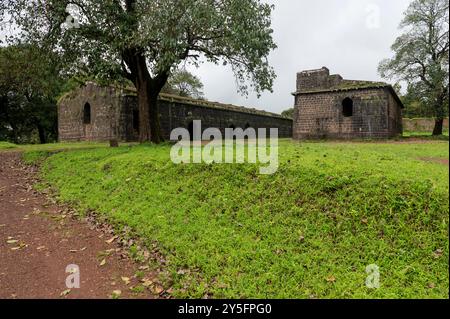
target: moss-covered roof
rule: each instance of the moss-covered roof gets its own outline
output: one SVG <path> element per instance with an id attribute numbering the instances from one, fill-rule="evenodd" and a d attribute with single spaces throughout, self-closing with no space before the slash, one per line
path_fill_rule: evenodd
<path id="1" fill-rule="evenodd" d="M 328 88 L 323 88 L 311 89 L 303 91 L 299 91 L 292 93 L 294 96 L 304 94 L 324 93 L 329 92 L 343 92 L 356 90 L 371 89 L 388 89 L 399 104 L 403 108 L 403 104 L 394 89 L 390 84 L 383 82 L 365 81 L 361 81 L 343 80 L 342 82 L 335 86 Z"/>

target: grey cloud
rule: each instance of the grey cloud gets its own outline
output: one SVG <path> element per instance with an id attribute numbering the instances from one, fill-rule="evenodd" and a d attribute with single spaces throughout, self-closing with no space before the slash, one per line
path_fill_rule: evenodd
<path id="1" fill-rule="evenodd" d="M 279 1 L 267 0 L 275 5 L 273 20 L 274 38 L 279 48 L 270 55 L 270 63 L 275 69 L 277 76 L 273 93 L 264 93 L 259 100 L 254 93 L 247 98 L 241 96 L 237 93 L 235 81 L 231 70 L 225 67 L 208 64 L 203 64 L 199 69 L 191 68 L 192 72 L 200 76 L 205 86 L 206 97 L 211 100 L 253 107 L 279 113 L 293 105 L 293 98 L 290 94 L 295 88 L 295 76 L 298 71 L 326 66 L 334 73 L 338 73 L 347 78 L 374 80 L 381 80 L 377 72 L 378 63 L 383 59 L 391 55 L 390 47 L 399 32 L 398 27 L 403 14 L 409 4 L 410 0 L 284 0 Z M 376 29 L 367 27 L 367 21 L 374 8 L 379 11 L 379 25 Z"/>

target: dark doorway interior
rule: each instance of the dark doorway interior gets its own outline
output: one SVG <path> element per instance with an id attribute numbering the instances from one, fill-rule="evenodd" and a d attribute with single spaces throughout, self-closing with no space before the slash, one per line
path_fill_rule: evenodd
<path id="1" fill-rule="evenodd" d="M 343 116 L 345 117 L 349 117 L 353 116 L 353 100 L 349 98 L 345 98 L 342 103 L 343 111 Z"/>
<path id="2" fill-rule="evenodd" d="M 89 103 L 87 103 L 84 105 L 83 114 L 83 123 L 86 124 L 91 124 L 91 107 Z"/>

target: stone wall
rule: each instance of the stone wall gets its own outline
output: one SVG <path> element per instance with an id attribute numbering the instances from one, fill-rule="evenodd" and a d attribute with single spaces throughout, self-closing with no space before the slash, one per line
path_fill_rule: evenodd
<path id="1" fill-rule="evenodd" d="M 346 139 L 355 138 L 387 138 L 392 137 L 401 133 L 401 112 L 396 100 L 392 98 L 388 89 L 384 88 L 363 89 L 331 92 L 303 93 L 296 96 L 296 105 L 294 115 L 294 122 L 293 135 L 294 139 L 340 138 Z M 353 101 L 353 115 L 349 117 L 344 116 L 342 103 L 345 98 L 351 98 Z"/>
<path id="2" fill-rule="evenodd" d="M 59 141 L 105 141 L 116 135 L 122 141 L 138 141 L 139 131 L 135 124 L 138 116 L 137 97 L 133 94 L 109 87 L 100 87 L 90 82 L 85 86 L 65 96 L 60 100 L 58 112 L 59 124 Z M 180 99 L 160 98 L 159 103 L 160 120 L 163 137 L 168 140 L 173 129 L 178 127 L 189 128 L 189 124 L 195 120 L 201 120 L 203 130 L 210 127 L 219 128 L 224 136 L 225 128 L 234 127 L 246 128 L 251 127 L 255 129 L 262 128 L 279 128 L 279 137 L 284 138 L 292 137 L 292 120 L 274 114 L 231 106 L 232 110 L 228 109 L 226 105 L 200 101 L 197 104 L 194 100 L 178 98 Z M 83 106 L 88 102 L 91 106 L 91 124 L 83 124 Z"/>
<path id="3" fill-rule="evenodd" d="M 79 89 L 64 96 L 58 103 L 58 135 L 60 141 L 78 141 L 82 140 L 93 141 L 102 141 L 110 139 L 117 128 L 114 124 L 119 115 L 121 101 L 117 90 L 107 87 L 100 90 L 95 86 L 91 85 L 87 85 Z M 91 111 L 91 120 L 89 124 L 85 124 L 83 120 L 84 116 L 84 106 L 89 103 Z"/>
<path id="4" fill-rule="evenodd" d="M 244 128 L 251 127 L 255 129 L 260 128 L 278 128 L 278 133 L 280 138 L 288 138 L 292 137 L 292 120 L 280 117 L 261 116 L 261 115 L 212 108 L 186 103 L 180 103 L 179 101 L 161 100 L 160 98 L 159 103 L 160 121 L 162 132 L 164 139 L 169 140 L 171 131 L 176 128 L 184 128 L 189 129 L 189 124 L 196 120 L 201 120 L 202 129 L 210 128 L 218 128 L 225 137 L 225 128 Z M 125 105 L 131 106 L 133 109 L 137 109 L 137 99 L 133 96 L 127 96 L 125 99 Z M 134 130 L 130 131 L 133 140 L 137 137 L 138 132 Z M 133 120 L 128 120 L 129 124 Z M 132 112 L 127 113 L 132 115 Z"/>
<path id="5" fill-rule="evenodd" d="M 330 78 L 330 73 L 327 68 L 323 67 L 323 68 L 316 70 L 305 71 L 297 73 L 297 92 L 302 92 L 314 89 L 326 89 L 338 82 L 342 79 L 339 75 L 335 75 Z"/>
<path id="6" fill-rule="evenodd" d="M 405 131 L 414 132 L 432 132 L 434 128 L 435 122 L 435 120 L 431 118 L 420 118 L 410 119 L 404 118 L 403 121 L 403 127 Z M 449 120 L 448 118 L 444 120 L 444 130 L 449 130 Z"/>

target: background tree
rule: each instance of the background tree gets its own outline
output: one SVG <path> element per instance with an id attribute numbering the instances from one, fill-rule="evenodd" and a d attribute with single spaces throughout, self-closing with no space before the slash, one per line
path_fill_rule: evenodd
<path id="1" fill-rule="evenodd" d="M 414 0 L 410 5 L 400 26 L 405 32 L 398 37 L 392 47 L 394 57 L 381 62 L 379 68 L 380 73 L 383 77 L 403 80 L 416 90 L 416 95 L 421 96 L 426 105 L 432 109 L 436 121 L 433 135 L 442 135 L 444 119 L 448 113 L 449 73 L 449 4 L 447 0 Z"/>
<path id="2" fill-rule="evenodd" d="M 203 92 L 203 84 L 199 78 L 191 73 L 185 69 L 178 69 L 172 73 L 167 82 L 165 86 L 163 87 L 162 92 L 166 93 L 173 94 L 185 97 L 189 97 L 199 99 L 204 99 Z"/>
<path id="3" fill-rule="evenodd" d="M 289 118 L 293 118 L 294 114 L 294 108 L 290 108 L 286 110 L 281 113 L 282 116 Z"/>
<path id="4" fill-rule="evenodd" d="M 6 47 L 0 47 L 0 139 L 11 141 L 15 143 L 35 142 L 34 136 L 37 136 L 40 143 L 45 143 L 49 141 L 55 141 L 57 137 L 57 117 L 56 98 L 61 86 L 57 57 L 35 46 L 22 44 Z"/>
<path id="5" fill-rule="evenodd" d="M 46 43 L 54 50 L 58 50 L 64 53 L 67 70 L 94 74 L 99 78 L 114 78 L 123 77 L 131 81 L 137 89 L 140 118 L 140 141 L 150 140 L 156 143 L 162 141 L 157 106 L 157 97 L 173 69 L 186 60 L 196 65 L 204 61 L 231 65 L 238 83 L 238 88 L 241 93 L 247 93 L 251 86 L 257 93 L 271 89 L 275 75 L 267 60 L 269 53 L 276 47 L 272 39 L 271 18 L 272 6 L 257 0 L 58 0 L 3 0 L 2 13 L 11 17 L 11 21 L 21 28 L 20 38 Z M 68 16 L 67 9 L 75 20 Z"/>

